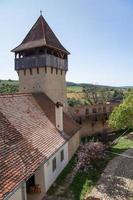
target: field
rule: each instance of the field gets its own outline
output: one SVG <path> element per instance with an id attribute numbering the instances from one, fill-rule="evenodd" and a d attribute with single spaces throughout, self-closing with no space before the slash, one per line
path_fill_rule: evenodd
<path id="1" fill-rule="evenodd" d="M 19 86 L 18 81 L 10 80 L 9 80 L 0 80 L 0 93 L 14 93 L 18 92 L 18 84 Z"/>
<path id="2" fill-rule="evenodd" d="M 126 91 L 127 93 L 128 89 L 112 87 L 108 86 L 104 86 L 88 84 L 78 84 L 67 82 L 67 92 L 68 104 L 71 106 L 77 106 L 94 104 L 100 102 L 105 102 L 113 100 L 122 100 L 125 93 Z M 19 82 L 17 81 L 12 80 L 8 79 L 10 80 L 0 80 L 0 93 L 14 93 L 18 92 Z"/>
<path id="3" fill-rule="evenodd" d="M 67 92 L 70 93 L 70 92 L 75 93 L 82 92 L 83 88 L 84 87 L 78 86 L 67 86 Z"/>

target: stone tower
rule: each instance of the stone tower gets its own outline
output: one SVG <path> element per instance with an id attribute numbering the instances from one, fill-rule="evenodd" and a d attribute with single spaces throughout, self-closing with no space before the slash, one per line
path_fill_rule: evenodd
<path id="1" fill-rule="evenodd" d="M 25 38 L 19 46 L 12 50 L 15 54 L 15 69 L 18 73 L 19 79 L 19 91 L 23 93 L 28 93 L 43 92 L 55 103 L 59 101 L 63 104 L 65 109 L 67 107 L 66 88 L 66 81 L 65 79 L 68 68 L 68 56 L 69 52 L 64 48 L 51 29 L 41 14 L 40 16 L 29 32 Z"/>

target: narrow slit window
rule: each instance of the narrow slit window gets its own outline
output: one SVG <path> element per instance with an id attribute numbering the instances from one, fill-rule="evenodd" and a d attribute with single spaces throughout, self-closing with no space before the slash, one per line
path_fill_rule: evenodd
<path id="1" fill-rule="evenodd" d="M 56 74 L 58 74 L 58 69 L 56 67 Z"/>
<path id="2" fill-rule="evenodd" d="M 53 173 L 56 169 L 56 156 L 52 161 L 52 167 Z"/>
<path id="3" fill-rule="evenodd" d="M 53 74 L 53 67 L 51 67 L 51 74 Z"/>
<path id="4" fill-rule="evenodd" d="M 60 155 L 61 163 L 64 159 L 64 150 L 61 150 Z"/>
<path id="5" fill-rule="evenodd" d="M 24 69 L 24 75 L 26 75 L 26 69 Z"/>
<path id="6" fill-rule="evenodd" d="M 37 74 L 39 74 L 39 68 L 37 66 Z"/>
<path id="7" fill-rule="evenodd" d="M 32 69 L 30 67 L 30 75 L 32 75 Z"/>

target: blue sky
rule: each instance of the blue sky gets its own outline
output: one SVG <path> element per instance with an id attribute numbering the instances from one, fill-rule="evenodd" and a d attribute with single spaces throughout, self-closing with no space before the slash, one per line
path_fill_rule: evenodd
<path id="1" fill-rule="evenodd" d="M 21 1 L 15 0 L 0 0 L 0 9 L 1 13 L 0 26 L 0 79 L 18 79 L 17 74 L 14 70 L 14 55 L 9 51 L 20 43 L 37 19 L 39 17 L 40 9 L 43 11 L 43 15 L 46 20 L 62 43 L 71 53 L 69 57 L 69 71 L 67 74 L 67 80 L 75 82 L 84 82 L 96 84 L 114 85 L 118 86 L 133 85 L 133 6 L 133 0 L 25 0 Z"/>

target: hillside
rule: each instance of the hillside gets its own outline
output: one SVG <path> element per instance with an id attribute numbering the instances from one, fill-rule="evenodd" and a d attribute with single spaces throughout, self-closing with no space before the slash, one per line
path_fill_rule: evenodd
<path id="1" fill-rule="evenodd" d="M 104 102 L 114 100 L 121 100 L 127 91 L 133 87 L 116 87 L 101 85 L 96 85 L 85 83 L 79 83 L 67 82 L 67 96 L 69 105 L 73 106 L 78 105 L 86 105 L 100 102 Z M 0 93 L 14 93 L 18 92 L 19 85 L 18 87 L 18 81 L 12 80 L 0 80 Z"/>
<path id="2" fill-rule="evenodd" d="M 8 79 L 10 80 L 0 80 L 0 93 L 13 93 L 18 92 L 18 81 L 12 80 Z"/>

